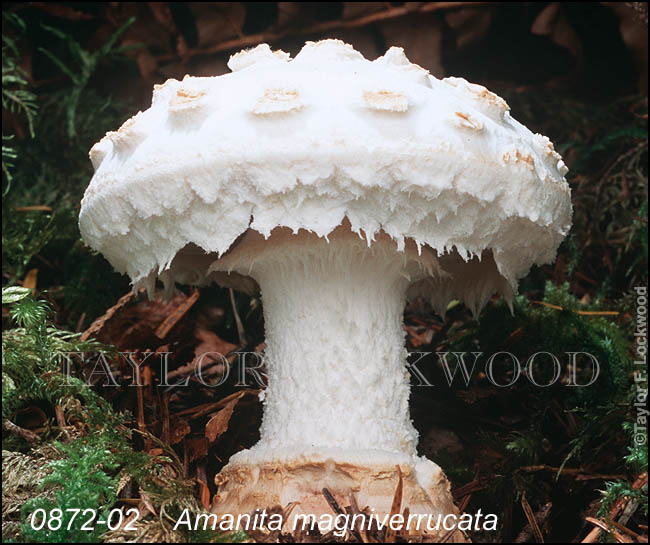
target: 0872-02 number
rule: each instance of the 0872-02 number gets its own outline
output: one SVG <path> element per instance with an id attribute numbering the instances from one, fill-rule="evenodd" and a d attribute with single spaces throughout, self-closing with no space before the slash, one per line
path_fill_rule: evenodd
<path id="1" fill-rule="evenodd" d="M 89 508 L 85 509 L 75 508 L 62 509 L 56 508 L 46 511 L 45 509 L 39 508 L 34 511 L 31 516 L 30 525 L 33 530 L 39 531 L 45 528 L 51 531 L 61 530 L 64 525 L 64 513 L 72 516 L 66 525 L 66 530 L 71 530 L 75 521 L 83 523 L 79 529 L 83 531 L 94 531 L 96 526 L 104 526 L 110 530 L 116 530 L 120 528 L 127 531 L 134 531 L 137 529 L 132 525 L 138 520 L 139 514 L 139 510 L 135 508 L 131 508 L 124 513 L 123 509 L 112 509 L 108 514 L 107 519 L 98 519 L 98 513 L 96 509 Z M 136 515 L 122 527 L 124 521 L 124 517 L 128 518 L 134 514 Z"/>

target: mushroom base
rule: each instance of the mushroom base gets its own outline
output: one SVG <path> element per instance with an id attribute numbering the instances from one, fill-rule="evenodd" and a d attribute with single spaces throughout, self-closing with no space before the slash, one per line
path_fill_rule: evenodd
<path id="1" fill-rule="evenodd" d="M 369 523 L 387 525 L 401 476 L 402 498 L 398 509 L 394 509 L 392 513 L 405 513 L 403 529 L 396 532 L 401 536 L 409 531 L 409 536 L 428 542 L 437 542 L 449 533 L 442 522 L 448 514 L 446 528 L 453 528 L 458 521 L 459 513 L 450 495 L 450 485 L 441 469 L 429 460 L 417 457 L 412 463 L 388 464 L 361 464 L 338 461 L 328 458 L 318 459 L 302 457 L 293 460 L 271 461 L 253 464 L 233 460 L 214 478 L 220 489 L 213 499 L 212 512 L 220 518 L 227 514 L 233 515 L 236 521 L 238 516 L 265 509 L 267 513 L 283 513 L 283 533 L 300 532 L 320 523 L 323 535 L 334 528 L 336 514 L 322 490 L 327 489 L 343 512 L 351 513 L 345 524 L 348 530 L 352 524 L 352 515 L 361 512 L 368 516 L 363 520 L 366 530 Z M 456 529 L 446 542 L 465 543 L 469 542 L 461 530 Z M 395 528 L 399 528 L 400 520 L 393 518 Z M 363 519 L 357 518 L 357 530 Z"/>

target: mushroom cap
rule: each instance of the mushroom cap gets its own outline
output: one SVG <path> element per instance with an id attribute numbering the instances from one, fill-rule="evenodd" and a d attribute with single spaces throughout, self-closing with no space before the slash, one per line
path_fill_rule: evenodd
<path id="1" fill-rule="evenodd" d="M 453 77 L 438 80 L 420 67 L 409 62 L 401 48 L 391 47 L 385 55 L 371 62 L 339 39 L 307 43 L 294 59 L 264 44 L 232 56 L 228 64 L 233 73 L 215 77 L 185 77 L 182 81 L 170 80 L 154 87 L 152 105 L 103 138 L 89 152 L 96 171 L 82 201 L 79 223 L 84 241 L 105 256 L 118 272 L 127 273 L 136 285 L 156 279 L 199 285 L 224 280 L 211 264 L 235 245 L 239 237 L 251 229 L 268 238 L 276 227 L 308 231 L 324 238 L 347 219 L 352 230 L 371 242 L 383 230 L 402 251 L 408 238 L 440 257 L 447 256 L 453 270 L 466 261 L 478 263 L 474 276 L 481 276 L 481 266 L 494 269 L 494 279 L 475 298 L 478 305 L 495 291 L 516 291 L 516 282 L 535 264 L 550 263 L 570 227 L 572 211 L 565 164 L 547 137 L 535 134 L 511 117 L 505 101 L 481 86 Z M 450 275 L 430 281 L 446 286 L 456 297 L 472 287 L 471 274 L 454 285 Z M 418 293 L 436 286 L 420 283 Z"/>

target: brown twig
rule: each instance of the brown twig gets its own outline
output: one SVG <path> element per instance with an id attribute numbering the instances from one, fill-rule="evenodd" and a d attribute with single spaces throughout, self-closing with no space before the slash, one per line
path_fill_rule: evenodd
<path id="1" fill-rule="evenodd" d="M 143 432 L 146 432 L 146 425 L 144 413 L 144 407 L 143 390 L 141 387 L 137 387 L 137 408 L 138 406 L 137 421 L 138 429 Z M 149 439 L 145 437 L 145 450 L 149 450 L 151 445 Z"/>
<path id="2" fill-rule="evenodd" d="M 185 435 L 182 439 L 183 455 L 183 479 L 189 479 L 190 471 L 189 450 L 187 446 L 187 438 Z"/>
<path id="3" fill-rule="evenodd" d="M 222 408 L 234 399 L 242 397 L 247 394 L 259 394 L 260 390 L 250 389 L 240 390 L 229 395 L 216 402 L 207 403 L 179 411 L 175 413 L 175 416 L 179 417 L 188 415 L 188 419 L 192 420 L 208 414 L 216 409 Z"/>
<path id="4" fill-rule="evenodd" d="M 233 288 L 229 288 L 229 292 L 230 300 L 236 324 L 240 346 L 245 347 L 246 345 L 246 337 L 244 327 L 237 310 L 234 296 L 234 292 Z"/>
<path id="5" fill-rule="evenodd" d="M 614 529 L 606 523 L 598 519 L 591 517 L 586 517 L 585 520 L 596 526 L 596 527 L 609 533 L 620 543 L 633 543 L 633 540 L 621 534 Z"/>
<path id="6" fill-rule="evenodd" d="M 344 514 L 343 510 L 338 503 L 331 493 L 327 488 L 322 488 L 322 492 L 325 498 L 335 514 L 340 515 Z"/>
<path id="7" fill-rule="evenodd" d="M 625 160 L 634 155 L 644 150 L 647 145 L 647 141 L 643 141 L 620 155 L 608 166 L 600 178 L 597 188 L 597 193 L 596 197 L 599 198 L 602 186 L 608 181 L 611 173 L 614 169 L 616 167 Z"/>
<path id="8" fill-rule="evenodd" d="M 75 332 L 80 332 L 82 328 L 86 318 L 86 311 L 82 312 L 78 320 L 75 328 Z"/>
<path id="9" fill-rule="evenodd" d="M 582 311 L 578 310 L 574 312 L 580 315 L 591 316 L 616 316 L 621 313 L 617 311 Z M 554 305 L 543 301 L 531 300 L 530 303 L 535 304 L 541 305 L 546 307 L 561 311 L 565 310 L 562 306 Z"/>
<path id="10" fill-rule="evenodd" d="M 403 493 L 403 480 L 400 467 L 397 465 L 398 482 L 396 487 L 392 504 L 389 516 L 389 521 L 396 514 L 400 513 Z M 395 531 L 389 526 L 387 526 L 384 542 L 391 543 L 395 542 Z"/>
<path id="11" fill-rule="evenodd" d="M 169 444 L 170 440 L 170 425 L 169 402 L 170 394 L 167 390 L 161 393 L 161 419 L 162 423 L 161 430 L 161 439 L 164 443 Z"/>
<path id="12" fill-rule="evenodd" d="M 65 417 L 63 409 L 60 405 L 56 404 L 54 408 L 55 410 L 55 415 L 57 423 L 57 425 L 61 428 L 67 427 L 66 426 Z"/>
<path id="13" fill-rule="evenodd" d="M 526 494 L 524 490 L 521 498 L 521 502 L 522 508 L 527 519 L 530 527 L 535 538 L 537 543 L 543 543 L 545 542 L 543 534 L 540 528 L 535 515 L 526 498 Z"/>
<path id="14" fill-rule="evenodd" d="M 645 538 L 639 534 L 630 529 L 615 521 L 611 521 L 612 526 L 616 527 L 619 531 L 626 533 L 640 543 L 648 541 L 646 536 Z"/>
<path id="15" fill-rule="evenodd" d="M 353 519 L 355 526 L 353 530 L 359 536 L 359 540 L 364 543 L 369 543 L 370 541 L 367 531 L 364 527 L 364 524 L 360 524 L 358 529 L 356 523 L 357 519 Z M 353 516 L 361 514 L 356 498 L 354 493 L 350 493 L 349 498 L 349 508 Z"/>
<path id="16" fill-rule="evenodd" d="M 40 9 L 56 17 L 60 17 L 72 21 L 87 20 L 91 20 L 97 17 L 94 15 L 77 10 L 71 7 L 51 2 L 31 2 L 28 6 Z"/>
<path id="17" fill-rule="evenodd" d="M 194 289 L 191 295 L 184 300 L 158 327 L 155 332 L 156 336 L 160 339 L 164 339 L 171 330 L 181 319 L 185 315 L 198 299 L 200 293 L 198 289 Z"/>
<path id="18" fill-rule="evenodd" d="M 548 502 L 534 515 L 538 530 L 543 525 L 550 515 L 552 503 Z M 514 541 L 514 543 L 528 543 L 535 535 L 535 531 L 529 522 L 521 531 Z"/>
<path id="19" fill-rule="evenodd" d="M 490 2 L 428 2 L 418 5 L 393 7 L 377 12 L 355 18 L 344 20 L 327 21 L 303 27 L 289 27 L 278 30 L 240 37 L 224 41 L 203 49 L 188 49 L 184 54 L 184 58 L 219 53 L 225 51 L 241 49 L 262 43 L 274 42 L 290 34 L 295 35 L 320 34 L 340 29 L 355 28 L 386 20 L 399 18 L 414 13 L 423 13 L 451 9 L 455 9 L 468 6 L 480 6 L 490 4 Z M 178 59 L 178 54 L 163 54 L 155 57 L 159 61 L 168 61 Z"/>
<path id="20" fill-rule="evenodd" d="M 16 207 L 14 210 L 18 212 L 41 211 L 49 212 L 53 212 L 53 211 L 52 207 L 44 205 L 32 205 L 30 206 L 26 206 Z"/>
<path id="21" fill-rule="evenodd" d="M 622 511 L 629 501 L 630 497 L 625 497 L 618 500 L 610 511 L 609 515 L 609 519 L 612 520 Z M 592 529 L 586 537 L 582 541 L 582 543 L 593 543 L 598 540 L 601 530 L 598 524 L 596 528 Z M 648 475 L 646 471 L 638 476 L 631 487 L 637 490 L 648 484 Z"/>
<path id="22" fill-rule="evenodd" d="M 39 436 L 33 432 L 27 429 L 21 427 L 15 424 L 6 418 L 3 423 L 3 429 L 20 437 L 31 443 L 39 441 Z"/>
<path id="23" fill-rule="evenodd" d="M 455 489 L 452 492 L 453 498 L 457 500 L 465 496 L 481 490 L 485 487 L 476 479 L 475 479 L 463 486 Z"/>
<path id="24" fill-rule="evenodd" d="M 566 476 L 575 475 L 577 480 L 597 480 L 620 479 L 625 478 L 625 475 L 619 474 L 590 474 L 580 468 L 562 468 L 561 474 Z M 522 472 L 531 473 L 540 472 L 544 471 L 556 473 L 560 472 L 560 468 L 546 465 L 534 465 L 532 466 L 523 466 L 517 469 Z"/>
<path id="25" fill-rule="evenodd" d="M 440 543 L 445 543 L 449 541 L 454 534 L 458 531 L 459 531 L 458 528 L 453 528 L 450 530 L 441 538 Z"/>
<path id="26" fill-rule="evenodd" d="M 464 496 L 460 503 L 458 504 L 458 508 L 461 513 L 463 513 L 466 509 L 472 497 L 471 493 L 465 496 Z"/>
<path id="27" fill-rule="evenodd" d="M 169 372 L 167 375 L 168 380 L 174 379 L 178 377 L 185 377 L 192 374 L 196 370 L 200 360 L 199 358 L 195 358 L 193 361 L 174 370 Z M 224 364 L 221 358 L 208 363 L 201 367 L 201 375 L 205 378 L 219 371 L 212 369 L 216 366 Z M 237 357 L 237 352 L 231 352 L 225 355 L 227 362 L 232 363 Z"/>
<path id="28" fill-rule="evenodd" d="M 116 304 L 105 312 L 102 316 L 95 320 L 83 334 L 81 335 L 80 340 L 85 341 L 94 336 L 103 328 L 104 324 L 108 321 L 120 310 L 132 301 L 137 295 L 134 291 L 131 291 L 120 298 Z"/>

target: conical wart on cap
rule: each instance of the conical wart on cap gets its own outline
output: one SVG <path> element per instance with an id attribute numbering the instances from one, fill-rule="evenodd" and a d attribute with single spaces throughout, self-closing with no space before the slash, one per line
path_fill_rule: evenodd
<path id="1" fill-rule="evenodd" d="M 549 140 L 513 120 L 504 99 L 459 77 L 439 80 L 407 59 L 402 49 L 393 47 L 373 62 L 339 40 L 308 42 L 294 59 L 264 44 L 230 57 L 231 74 L 214 77 L 187 77 L 155 86 L 151 108 L 128 120 L 117 132 L 110 132 L 89 152 L 96 172 L 83 198 L 79 223 L 84 240 L 139 286 L 160 277 L 168 283 L 206 284 L 215 281 L 252 289 L 255 282 L 244 277 L 229 277 L 213 264 L 250 229 L 268 237 L 276 227 L 308 231 L 325 238 L 347 219 L 351 229 L 371 243 L 383 231 L 402 249 L 409 238 L 440 261 L 439 273 L 413 286 L 410 293 L 428 295 L 440 311 L 451 297 L 463 299 L 476 312 L 497 290 L 509 296 L 532 265 L 551 262 L 571 223 L 570 189 L 564 177 L 568 169 Z"/>

